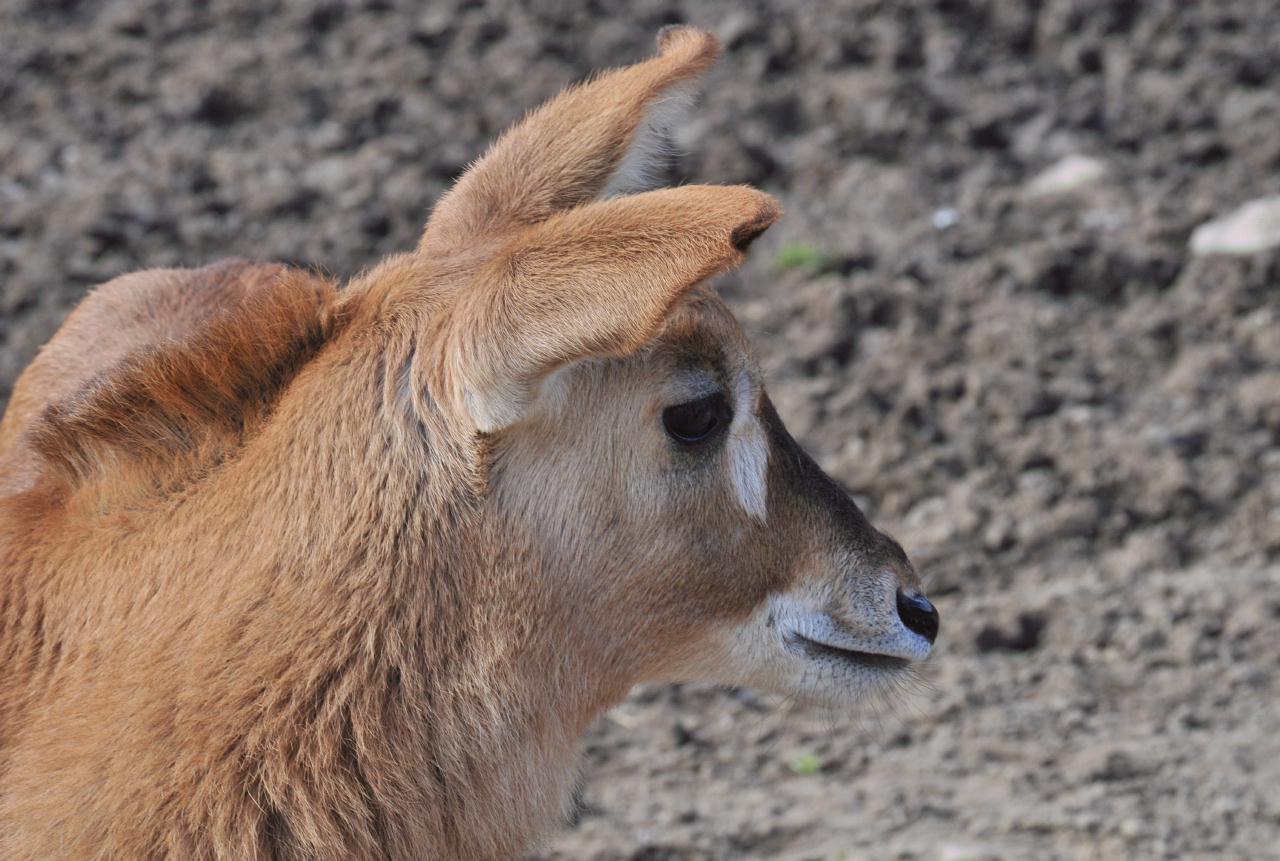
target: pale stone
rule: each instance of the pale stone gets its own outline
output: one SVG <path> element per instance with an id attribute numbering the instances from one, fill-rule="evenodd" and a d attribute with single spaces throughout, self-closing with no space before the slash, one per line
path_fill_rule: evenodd
<path id="1" fill-rule="evenodd" d="M 1101 180 L 1107 173 L 1106 164 L 1099 159 L 1073 153 L 1063 158 L 1036 176 L 1027 186 L 1026 192 L 1029 197 L 1041 197 L 1071 193 Z"/>
<path id="2" fill-rule="evenodd" d="M 1192 253 L 1200 255 L 1217 254 L 1246 255 L 1280 246 L 1280 196 L 1271 196 L 1254 200 L 1245 204 L 1226 216 L 1209 221 L 1195 229 L 1191 237 L 1190 246 Z"/>

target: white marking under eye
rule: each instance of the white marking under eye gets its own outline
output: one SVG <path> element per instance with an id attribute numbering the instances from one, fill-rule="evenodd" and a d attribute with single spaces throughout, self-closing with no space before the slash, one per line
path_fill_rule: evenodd
<path id="1" fill-rule="evenodd" d="M 755 409 L 755 388 L 750 377 L 744 373 L 739 377 L 735 395 L 734 418 L 730 428 L 729 449 L 730 476 L 740 503 L 749 515 L 763 522 L 767 520 L 767 472 L 769 451 L 763 428 Z"/>

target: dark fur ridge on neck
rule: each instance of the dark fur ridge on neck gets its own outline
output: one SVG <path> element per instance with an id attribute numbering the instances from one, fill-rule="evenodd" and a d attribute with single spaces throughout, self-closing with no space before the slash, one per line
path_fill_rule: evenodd
<path id="1" fill-rule="evenodd" d="M 341 328 L 348 315 L 339 312 L 334 283 L 306 271 L 285 269 L 262 291 L 226 309 L 185 339 L 155 345 L 130 356 L 104 372 L 71 397 L 49 405 L 30 429 L 30 441 L 51 474 L 71 489 L 124 463 L 142 463 L 159 473 L 192 459 L 215 460 L 238 446 L 266 420 L 286 386 Z"/>

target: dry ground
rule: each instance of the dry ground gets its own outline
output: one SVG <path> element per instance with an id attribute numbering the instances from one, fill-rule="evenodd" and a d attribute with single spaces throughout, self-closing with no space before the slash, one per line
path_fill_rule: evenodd
<path id="1" fill-rule="evenodd" d="M 1194 226 L 1255 196 L 1280 192 L 1280 13 L 1272 0 L 1018 0 L 903 2 L 461 2 L 172 3 L 167 0 L 3 0 L 0 28 L 0 404 L 21 368 L 89 286 L 136 267 L 199 264 L 228 254 L 322 265 L 343 276 L 412 243 L 431 202 L 492 135 L 562 85 L 596 68 L 644 56 L 659 25 L 686 20 L 719 31 L 729 49 L 682 141 L 689 149 L 672 178 L 755 183 L 781 196 L 790 213 L 723 288 L 753 335 L 783 416 L 821 461 L 912 554 L 944 616 L 929 689 L 838 717 L 744 693 L 691 688 L 642 690 L 588 738 L 580 818 L 541 852 L 544 859 L 1280 857 L 1280 255 L 1196 259 L 1186 249 Z M 1100 158 L 1107 176 L 1069 195 L 1029 198 L 1028 180 L 1072 153 Z"/>

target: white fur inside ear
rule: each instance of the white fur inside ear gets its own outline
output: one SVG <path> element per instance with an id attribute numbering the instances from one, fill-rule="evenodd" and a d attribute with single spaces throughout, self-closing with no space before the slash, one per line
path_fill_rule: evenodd
<path id="1" fill-rule="evenodd" d="M 485 433 L 493 433 L 521 421 L 539 402 L 554 412 L 566 409 L 570 376 L 581 368 L 596 361 L 590 357 L 566 363 L 540 380 L 531 380 L 500 387 L 494 386 L 482 392 L 469 386 L 464 393 L 464 403 L 478 431 Z"/>
<path id="2" fill-rule="evenodd" d="M 466 389 L 464 393 L 464 402 L 477 430 L 482 433 L 493 433 L 514 424 L 522 418 L 526 406 L 527 396 L 514 388 L 510 387 L 505 390 L 495 390 L 483 393 L 471 388 Z"/>
<path id="3" fill-rule="evenodd" d="M 644 119 L 636 130 L 630 147 L 599 197 L 606 198 L 653 189 L 661 178 L 661 172 L 677 152 L 673 139 L 673 129 L 683 121 L 695 101 L 697 89 L 692 83 L 672 88 L 650 106 Z"/>

